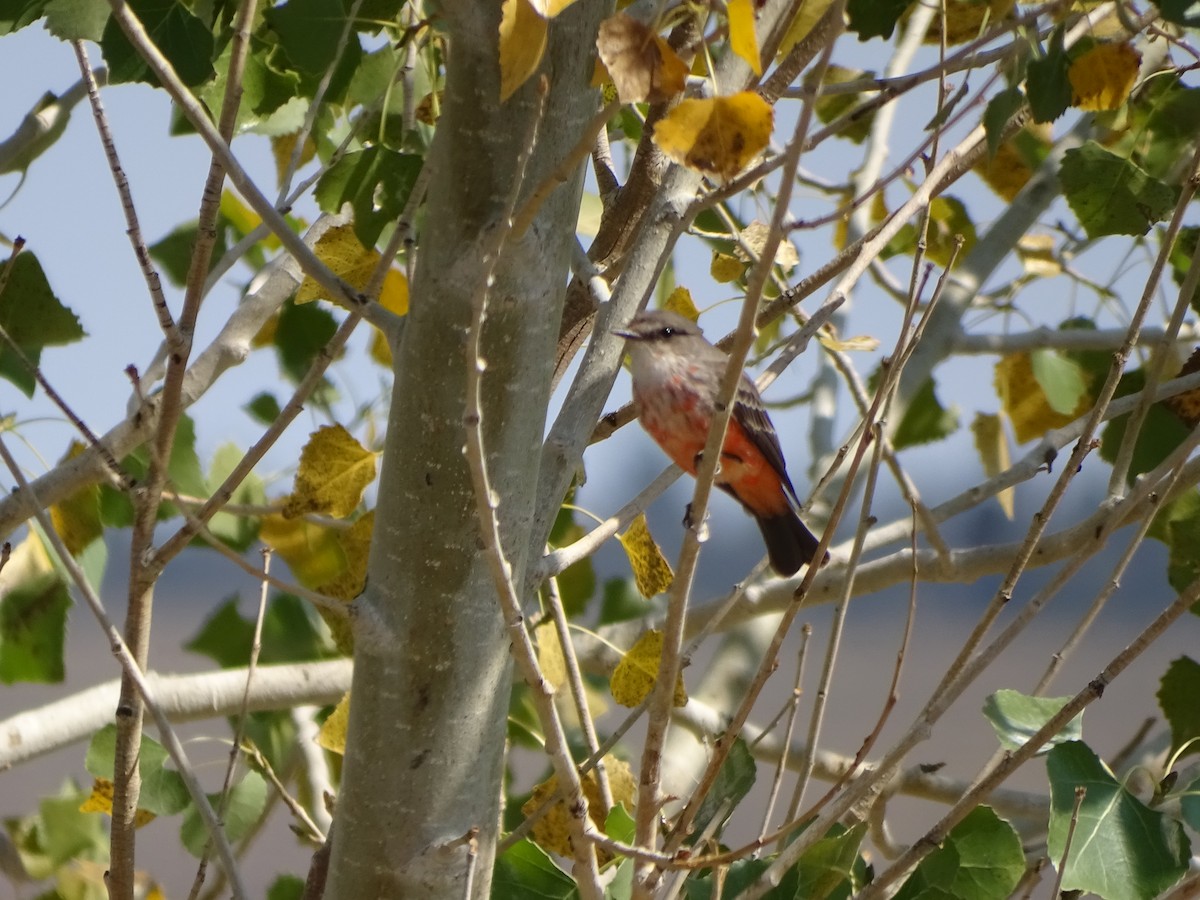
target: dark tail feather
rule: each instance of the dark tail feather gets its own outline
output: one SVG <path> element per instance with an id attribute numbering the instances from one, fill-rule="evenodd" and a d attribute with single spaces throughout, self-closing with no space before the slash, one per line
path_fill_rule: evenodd
<path id="1" fill-rule="evenodd" d="M 801 567 L 814 561 L 819 541 L 793 511 L 789 510 L 782 515 L 771 517 L 755 517 L 766 544 L 771 568 L 780 575 L 793 576 Z"/>

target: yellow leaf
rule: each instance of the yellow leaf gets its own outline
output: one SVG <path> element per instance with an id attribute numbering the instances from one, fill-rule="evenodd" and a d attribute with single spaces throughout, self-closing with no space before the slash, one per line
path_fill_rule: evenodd
<path id="1" fill-rule="evenodd" d="M 95 778 L 91 794 L 79 806 L 79 811 L 85 813 L 99 812 L 111 816 L 114 793 L 114 787 L 113 782 L 107 779 Z M 152 821 L 157 817 L 154 813 L 139 807 L 135 814 L 135 827 L 139 828 Z"/>
<path id="2" fill-rule="evenodd" d="M 1007 201 L 1011 201 L 1030 178 L 1034 169 L 1038 167 L 1049 151 L 1051 131 L 1048 124 L 1026 126 L 1026 127 L 1001 144 L 993 158 L 984 157 L 974 170 L 994 192 Z"/>
<path id="3" fill-rule="evenodd" d="M 741 278 L 745 271 L 747 265 L 737 257 L 714 250 L 712 254 L 712 259 L 710 265 L 710 274 L 717 283 L 728 283 Z"/>
<path id="4" fill-rule="evenodd" d="M 567 673 L 564 653 L 554 623 L 547 620 L 535 630 L 538 664 L 544 678 L 556 691 L 562 689 L 567 682 Z"/>
<path id="5" fill-rule="evenodd" d="M 529 0 L 503 0 L 501 22 L 499 27 L 500 85 L 500 101 L 504 102 L 533 75 L 540 65 L 546 47 L 547 37 L 547 22 Z"/>
<path id="6" fill-rule="evenodd" d="M 407 315 L 409 301 L 409 293 L 407 280 L 404 274 L 393 267 L 385 275 L 379 301 L 384 308 L 400 316 Z M 369 350 L 370 357 L 386 368 L 391 368 L 393 359 L 390 347 L 382 333 L 376 327 L 372 332 Z"/>
<path id="7" fill-rule="evenodd" d="M 1062 266 L 1055 253 L 1055 241 L 1051 235 L 1032 235 L 1026 234 L 1019 239 L 1016 250 L 1027 274 L 1038 277 L 1054 277 L 1062 273 Z"/>
<path id="8" fill-rule="evenodd" d="M 365 448 L 340 425 L 322 427 L 311 435 L 303 450 L 292 493 L 284 504 L 283 515 L 290 518 L 309 513 L 325 513 L 338 518 L 348 517 L 357 507 L 367 486 L 374 480 L 376 472 L 375 453 Z"/>
<path id="9" fill-rule="evenodd" d="M 833 0 L 805 0 L 800 6 L 786 32 L 780 44 L 778 54 L 780 58 L 787 55 L 802 39 L 806 37 L 832 4 Z"/>
<path id="10" fill-rule="evenodd" d="M 349 711 L 350 693 L 347 691 L 321 726 L 316 737 L 316 743 L 323 748 L 339 755 L 344 755 L 345 751 Z"/>
<path id="11" fill-rule="evenodd" d="M 985 25 L 995 25 L 1008 16 L 1017 0 L 945 0 L 945 28 L 947 45 L 961 44 L 978 36 Z M 941 44 L 942 18 L 938 15 L 924 36 L 924 42 L 930 44 Z M 907 21 L 907 15 L 902 17 L 902 21 Z"/>
<path id="12" fill-rule="evenodd" d="M 1127 42 L 1115 43 L 1098 43 L 1071 62 L 1068 75 L 1073 91 L 1073 105 L 1085 111 L 1103 111 L 1119 109 L 1125 103 L 1136 81 L 1142 56 Z"/>
<path id="13" fill-rule="evenodd" d="M 646 25 L 621 12 L 601 22 L 596 44 L 599 56 L 617 90 L 619 97 L 623 103 L 663 102 L 683 91 L 689 68 L 667 43 Z"/>
<path id="14" fill-rule="evenodd" d="M 734 254 L 748 263 L 752 260 L 747 248 L 758 258 L 762 256 L 770 231 L 769 225 L 758 220 L 754 220 L 742 230 L 740 243 L 734 249 Z M 794 244 L 785 237 L 778 243 L 773 262 L 787 271 L 793 268 L 799 263 L 799 254 Z"/>
<path id="15" fill-rule="evenodd" d="M 351 225 L 342 225 L 331 228 L 322 235 L 313 248 L 316 255 L 332 272 L 357 289 L 365 288 L 381 257 L 377 251 L 364 248 L 355 235 Z M 310 277 L 306 275 L 296 294 L 295 303 L 300 304 L 327 297 L 326 290 Z"/>
<path id="16" fill-rule="evenodd" d="M 986 475 L 991 478 L 1008 469 L 1011 463 L 1007 439 L 999 416 L 994 414 L 977 413 L 971 427 L 978 453 Z M 1014 517 L 1014 488 L 1008 487 L 999 492 L 996 497 L 1006 517 L 1011 521 Z"/>
<path id="17" fill-rule="evenodd" d="M 957 257 L 959 262 L 969 254 L 976 241 L 976 231 L 964 204 L 953 196 L 939 196 L 932 200 L 929 207 L 930 215 L 926 236 L 927 242 L 927 258 L 939 266 L 948 266 L 954 255 L 957 240 L 960 236 L 964 240 Z"/>
<path id="18" fill-rule="evenodd" d="M 50 507 L 51 519 L 56 533 L 61 537 L 70 553 L 75 557 L 104 533 L 100 513 L 100 485 L 91 485 L 82 488 L 60 502 Z M 85 448 L 81 442 L 73 441 L 64 457 L 64 461 L 77 457 Z"/>
<path id="19" fill-rule="evenodd" d="M 262 517 L 259 538 L 287 563 L 294 577 L 304 586 L 314 589 L 339 577 L 347 570 L 347 564 L 338 531 L 309 522 L 304 519 L 287 519 L 277 513 Z"/>
<path id="20" fill-rule="evenodd" d="M 762 76 L 762 66 L 757 39 L 755 33 L 755 9 L 753 0 L 729 0 L 727 7 L 730 46 L 734 53 L 745 61 L 757 76 Z"/>
<path id="21" fill-rule="evenodd" d="M 1055 411 L 1051 406 L 1041 386 L 1035 378 L 1030 354 L 1022 352 L 1003 356 L 995 366 L 995 385 L 1001 401 L 1002 410 L 1012 423 L 1018 445 L 1041 436 L 1047 431 L 1064 426 L 1074 420 L 1081 411 L 1063 414 Z M 1090 399 L 1084 397 L 1080 406 L 1085 408 Z"/>
<path id="22" fill-rule="evenodd" d="M 299 135 L 299 130 L 290 133 L 276 136 L 271 138 L 271 149 L 277 172 L 277 184 L 282 185 L 283 179 L 287 172 Z M 310 134 L 305 142 L 297 164 L 298 168 L 314 158 L 316 153 L 316 146 Z"/>
<path id="23" fill-rule="evenodd" d="M 620 705 L 631 708 L 638 706 L 650 693 L 658 674 L 664 639 L 662 631 L 652 629 L 644 633 L 623 657 L 610 678 L 610 690 L 615 701 Z M 672 705 L 678 707 L 685 706 L 688 699 L 681 674 L 676 681 Z"/>
<path id="24" fill-rule="evenodd" d="M 663 309 L 679 314 L 694 322 L 698 320 L 699 312 L 693 301 L 690 291 L 686 287 L 677 286 L 662 305 Z"/>
<path id="25" fill-rule="evenodd" d="M 337 540 L 345 561 L 345 569 L 335 578 L 321 585 L 318 589 L 321 593 L 333 598 L 349 602 L 357 597 L 365 585 L 370 546 L 373 533 L 375 513 L 372 509 L 363 515 L 348 528 L 337 532 Z"/>
<path id="26" fill-rule="evenodd" d="M 533 825 L 530 838 L 545 850 L 567 857 L 572 856 L 572 846 L 569 833 L 570 813 L 566 801 L 560 797 Z M 628 764 L 614 756 L 606 755 L 603 759 L 613 802 L 622 804 L 628 809 L 633 809 L 636 793 L 636 780 Z M 603 831 L 604 817 L 597 773 L 594 768 L 581 778 L 581 786 L 589 807 L 589 817 L 599 829 Z M 557 775 L 552 775 L 549 779 L 537 785 L 520 809 L 527 818 L 558 794 Z M 611 858 L 607 851 L 597 849 L 602 863 Z"/>
<path id="27" fill-rule="evenodd" d="M 747 167 L 754 158 L 767 147 L 773 127 L 773 108 L 755 92 L 741 92 L 727 97 L 683 100 L 655 125 L 654 139 L 664 153 L 674 161 L 709 175 L 729 180 Z"/>
<path id="28" fill-rule="evenodd" d="M 534 7 L 540 15 L 548 19 L 556 17 L 560 13 L 575 2 L 575 0 L 532 0 Z"/>
<path id="29" fill-rule="evenodd" d="M 839 339 L 820 331 L 817 336 L 820 343 L 828 349 L 841 352 L 852 351 L 873 351 L 879 347 L 879 339 L 867 335 L 860 335 L 845 339 Z"/>
<path id="30" fill-rule="evenodd" d="M 673 579 L 673 571 L 649 531 L 644 513 L 638 515 L 624 534 L 618 534 L 617 537 L 629 558 L 638 590 L 647 599 L 665 591 L 669 588 Z"/>

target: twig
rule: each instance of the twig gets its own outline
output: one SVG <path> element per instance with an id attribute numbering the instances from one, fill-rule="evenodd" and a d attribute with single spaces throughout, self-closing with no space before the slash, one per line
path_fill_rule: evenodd
<path id="1" fill-rule="evenodd" d="M 1062 852 L 1058 862 L 1057 871 L 1050 896 L 1055 897 L 1059 896 L 1067 862 L 1069 857 L 1075 832 L 1078 822 L 1079 813 L 1087 793 L 1087 788 L 1083 785 L 1077 785 L 1074 792 L 1074 801 Z"/>
<path id="2" fill-rule="evenodd" d="M 788 750 L 791 746 L 801 697 L 805 662 L 808 644 L 812 634 L 812 625 L 806 622 L 800 630 L 800 644 L 797 654 L 797 665 L 796 676 L 791 695 L 786 706 L 787 722 L 783 736 L 783 750 L 777 763 L 768 800 L 759 834 L 759 841 L 763 840 L 768 830 L 781 785 L 784 773 L 788 767 Z M 753 743 L 750 749 L 753 753 Z"/>

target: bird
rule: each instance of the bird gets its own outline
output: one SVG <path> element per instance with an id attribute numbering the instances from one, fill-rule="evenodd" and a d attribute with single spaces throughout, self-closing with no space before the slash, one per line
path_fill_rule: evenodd
<path id="1" fill-rule="evenodd" d="M 668 309 L 639 312 L 626 327 L 612 332 L 627 340 L 633 384 L 633 395 L 641 425 L 675 464 L 694 476 L 708 435 L 728 357 L 705 338 L 697 323 Z M 770 566 L 780 576 L 791 576 L 816 559 L 819 541 L 800 518 L 800 502 L 788 474 L 779 438 L 753 382 L 743 372 L 736 393 L 715 484 L 737 500 L 758 525 L 767 548 Z"/>

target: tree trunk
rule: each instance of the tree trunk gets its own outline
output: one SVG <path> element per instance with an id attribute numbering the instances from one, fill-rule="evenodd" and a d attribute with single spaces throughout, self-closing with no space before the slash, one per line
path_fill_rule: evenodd
<path id="1" fill-rule="evenodd" d="M 475 897 L 488 897 L 498 824 L 511 672 L 508 639 L 479 542 L 470 475 L 463 455 L 466 375 L 464 341 L 473 303 L 485 288 L 479 236 L 502 219 L 510 186 L 539 108 L 535 77 L 504 104 L 499 103 L 498 3 L 445 3 L 441 11 L 450 41 L 443 114 L 428 158 L 432 173 L 409 315 L 394 351 L 395 377 L 363 614 L 357 622 L 350 725 L 326 897 L 335 900 L 395 897 L 461 897 L 471 867 Z M 582 182 L 581 168 L 551 196 L 527 234 L 506 244 L 490 291 L 484 333 L 483 425 L 489 471 L 497 495 L 505 547 L 519 585 L 524 573 L 554 353 Z M 589 85 L 602 0 L 582 0 L 550 24 L 550 40 L 542 70 L 550 77 L 544 117 L 522 192 L 528 195 L 567 155 L 598 102 Z M 478 828 L 478 855 L 472 864 L 463 835 Z"/>

